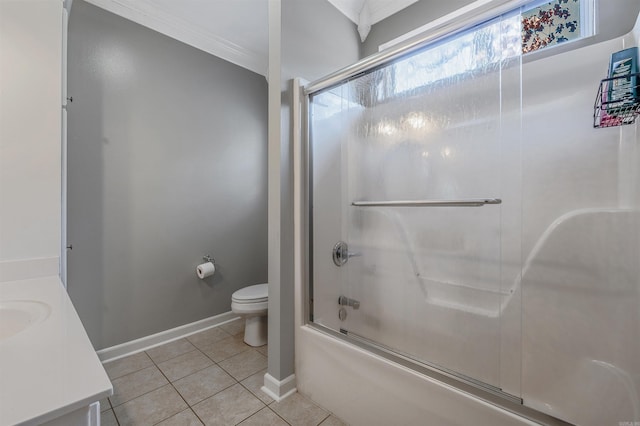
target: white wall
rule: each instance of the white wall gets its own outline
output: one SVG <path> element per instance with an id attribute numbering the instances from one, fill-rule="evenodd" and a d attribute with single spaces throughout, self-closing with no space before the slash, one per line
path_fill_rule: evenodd
<path id="1" fill-rule="evenodd" d="M 60 244 L 61 202 L 61 171 L 62 23 L 63 5 L 61 0 L 34 0 L 30 1 L 2 0 L 0 4 L 0 281 L 31 276 L 37 268 L 40 273 L 57 274 Z M 25 262 L 26 259 L 39 259 L 33 263 Z"/>

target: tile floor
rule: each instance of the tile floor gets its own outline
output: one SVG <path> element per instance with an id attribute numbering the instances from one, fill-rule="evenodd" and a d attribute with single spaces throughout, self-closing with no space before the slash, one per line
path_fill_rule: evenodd
<path id="1" fill-rule="evenodd" d="M 329 412 L 319 407 L 310 400 L 297 393 L 278 403 L 260 390 L 267 367 L 267 347 L 252 348 L 243 342 L 244 321 L 237 320 L 146 351 L 104 364 L 114 387 L 114 395 L 101 402 L 101 426 L 158 425 L 166 426 L 219 425 L 267 426 L 291 425 L 296 426 L 338 426 L 346 424 Z"/>

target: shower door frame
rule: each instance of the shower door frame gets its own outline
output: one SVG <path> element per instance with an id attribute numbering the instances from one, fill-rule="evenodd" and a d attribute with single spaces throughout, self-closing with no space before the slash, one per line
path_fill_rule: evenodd
<path id="1" fill-rule="evenodd" d="M 298 272 L 296 277 L 301 283 L 302 294 L 300 298 L 303 302 L 300 311 L 296 313 L 302 321 L 302 325 L 313 329 L 360 348 L 402 366 L 523 417 L 542 424 L 568 424 L 558 419 L 525 406 L 521 398 L 504 392 L 498 388 L 450 370 L 405 356 L 379 343 L 344 332 L 340 332 L 314 322 L 313 317 L 313 216 L 311 206 L 313 195 L 313 164 L 311 140 L 310 99 L 313 94 L 338 86 L 365 73 L 376 69 L 416 52 L 420 49 L 439 40 L 464 32 L 482 23 L 531 3 L 531 0 L 491 0 L 476 2 L 481 4 L 476 9 L 469 11 L 459 20 L 438 25 L 422 34 L 310 83 L 297 79 L 293 80 L 293 121 L 294 149 L 294 173 L 299 186 L 295 190 L 296 197 L 294 217 L 298 218 L 296 244 L 299 245 L 295 261 Z"/>

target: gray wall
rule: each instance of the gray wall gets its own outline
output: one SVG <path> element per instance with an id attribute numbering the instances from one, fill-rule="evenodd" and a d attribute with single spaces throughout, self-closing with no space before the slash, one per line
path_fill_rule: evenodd
<path id="1" fill-rule="evenodd" d="M 357 61 L 360 56 L 360 39 L 355 24 L 343 15 L 330 3 L 326 0 L 282 0 L 282 81 L 287 82 L 290 78 L 300 77 L 310 81 L 315 80 Z"/>
<path id="2" fill-rule="evenodd" d="M 71 12 L 69 34 L 69 94 L 74 100 L 69 106 L 68 161 L 68 237 L 73 249 L 69 254 L 69 293 L 96 349 L 104 348 L 228 311 L 232 292 L 247 285 L 267 281 L 267 86 L 265 78 L 81 1 L 75 1 Z M 195 267 L 206 253 L 214 256 L 219 268 L 214 277 L 203 281 L 196 278 Z"/>
<path id="3" fill-rule="evenodd" d="M 359 60 L 360 45 L 355 25 L 343 15 L 326 0 L 281 0 L 281 53 L 281 81 L 282 85 L 280 114 L 281 120 L 281 167 L 280 204 L 281 224 L 280 245 L 280 283 L 270 283 L 270 293 L 273 286 L 279 286 L 278 301 L 270 300 L 269 325 L 269 374 L 280 381 L 294 373 L 294 247 L 293 204 L 293 154 L 291 116 L 292 83 L 291 79 L 298 77 L 311 81 Z"/>
<path id="4" fill-rule="evenodd" d="M 362 53 L 363 57 L 373 54 L 378 52 L 378 46 L 407 33 L 428 23 L 452 12 L 473 2 L 475 0 L 450 0 L 444 1 L 420 0 L 397 13 L 373 25 L 368 37 L 362 45 Z"/>

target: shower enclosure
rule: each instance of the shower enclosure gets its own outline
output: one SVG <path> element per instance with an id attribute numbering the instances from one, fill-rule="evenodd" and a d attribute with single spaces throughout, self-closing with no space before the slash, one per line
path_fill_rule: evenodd
<path id="1" fill-rule="evenodd" d="M 612 129 L 593 129 L 590 121 L 593 98 L 612 51 L 620 50 L 618 40 L 537 59 L 522 55 L 521 9 L 445 35 L 434 35 L 336 76 L 331 76 L 305 87 L 307 142 L 307 237 L 308 323 L 411 368 L 453 381 L 465 390 L 474 389 L 480 397 L 506 407 L 525 406 L 573 423 L 592 424 L 640 420 L 640 289 L 639 143 L 636 125 Z"/>

